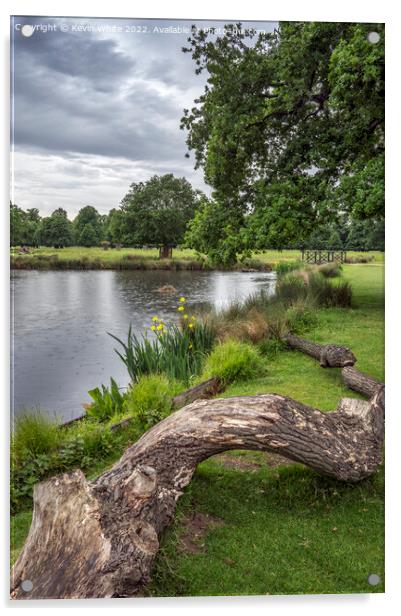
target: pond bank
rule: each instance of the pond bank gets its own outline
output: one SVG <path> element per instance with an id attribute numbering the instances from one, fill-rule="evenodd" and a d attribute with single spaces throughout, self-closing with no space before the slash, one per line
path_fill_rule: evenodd
<path id="1" fill-rule="evenodd" d="M 270 271 L 274 270 L 274 264 L 261 261 L 257 259 L 247 259 L 240 262 L 231 267 L 225 268 L 212 266 L 205 258 L 190 257 L 188 256 L 169 259 L 160 259 L 144 251 L 140 252 L 100 251 L 96 249 L 89 249 L 82 251 L 70 249 L 61 249 L 52 253 L 48 251 L 40 251 L 29 253 L 17 253 L 11 254 L 10 263 L 11 269 L 20 270 L 133 270 L 144 271 L 148 270 L 175 271 L 238 271 L 243 272 Z"/>

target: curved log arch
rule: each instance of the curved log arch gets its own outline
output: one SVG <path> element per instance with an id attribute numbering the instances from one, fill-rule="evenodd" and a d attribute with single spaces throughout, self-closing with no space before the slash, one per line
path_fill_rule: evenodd
<path id="1" fill-rule="evenodd" d="M 12 598 L 82 598 L 135 596 L 150 578 L 150 574 L 159 546 L 159 534 L 172 520 L 178 498 L 190 481 L 199 462 L 215 454 L 231 449 L 252 449 L 277 452 L 290 459 L 307 465 L 318 472 L 347 482 L 357 482 L 371 475 L 380 463 L 384 428 L 384 388 L 380 388 L 369 402 L 344 398 L 335 412 L 325 413 L 280 395 L 266 395 L 197 401 L 176 412 L 144 434 L 140 440 L 128 449 L 114 467 L 92 482 L 87 482 L 82 472 L 78 471 L 53 478 L 35 486 L 33 521 L 24 549 L 14 567 L 12 577 Z M 33 589 L 25 593 L 22 586 L 23 580 L 31 580 Z"/>

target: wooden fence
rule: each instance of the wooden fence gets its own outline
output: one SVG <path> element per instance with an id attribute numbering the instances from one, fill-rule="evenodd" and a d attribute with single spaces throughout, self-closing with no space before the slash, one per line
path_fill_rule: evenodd
<path id="1" fill-rule="evenodd" d="M 346 251 L 317 250 L 302 250 L 302 261 L 305 261 L 307 263 L 321 264 L 325 263 L 336 262 L 344 263 L 346 259 Z"/>

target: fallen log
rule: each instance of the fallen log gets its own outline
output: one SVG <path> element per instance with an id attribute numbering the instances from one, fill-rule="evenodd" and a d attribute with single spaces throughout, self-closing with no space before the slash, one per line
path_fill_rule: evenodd
<path id="1" fill-rule="evenodd" d="M 94 481 L 88 482 L 80 470 L 52 478 L 35 486 L 33 520 L 24 548 L 13 569 L 11 597 L 17 599 L 127 597 L 136 596 L 150 579 L 151 569 L 158 551 L 160 534 L 173 518 L 177 500 L 190 481 L 199 462 L 215 454 L 234 449 L 247 449 L 274 452 L 308 466 L 318 472 L 346 482 L 357 482 L 374 473 L 380 463 L 384 428 L 384 388 L 379 388 L 369 402 L 343 400 L 335 412 L 325 413 L 283 396 L 271 394 L 195 402 L 174 413 L 145 433 L 139 441 L 128 449 L 114 467 Z"/>
<path id="2" fill-rule="evenodd" d="M 213 377 L 179 394 L 172 399 L 172 405 L 174 409 L 180 408 L 198 399 L 206 399 L 212 397 L 221 392 L 224 388 L 220 378 Z"/>
<path id="3" fill-rule="evenodd" d="M 351 366 L 355 364 L 356 358 L 348 348 L 332 344 L 323 345 L 306 340 L 288 332 L 282 338 L 290 347 L 301 351 L 319 360 L 321 367 L 340 367 Z"/>
<path id="4" fill-rule="evenodd" d="M 341 372 L 342 378 L 344 382 L 349 388 L 362 394 L 368 397 L 372 397 L 378 388 L 382 387 L 385 385 L 376 379 L 364 373 L 359 371 L 352 367 L 344 367 Z"/>

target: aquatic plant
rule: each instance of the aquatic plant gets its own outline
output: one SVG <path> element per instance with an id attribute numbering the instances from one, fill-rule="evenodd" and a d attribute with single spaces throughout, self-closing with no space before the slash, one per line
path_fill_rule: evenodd
<path id="1" fill-rule="evenodd" d="M 86 411 L 86 415 L 100 421 L 105 421 L 111 418 L 113 415 L 122 413 L 123 408 L 124 396 L 121 392 L 115 380 L 111 378 L 110 389 L 104 385 L 101 385 L 101 390 L 98 386 L 88 392 L 94 403 L 85 406 Z"/>
<path id="2" fill-rule="evenodd" d="M 121 345 L 122 351 L 115 349 L 117 354 L 126 366 L 132 382 L 137 382 L 142 375 L 162 373 L 166 374 L 169 378 L 181 381 L 187 385 L 193 377 L 201 372 L 204 357 L 211 351 L 215 340 L 215 332 L 209 323 L 199 320 L 185 312 L 184 302 L 180 301 L 178 310 L 182 316 L 180 327 L 174 324 L 166 325 L 158 316 L 153 317 L 150 329 L 154 334 L 155 338 L 148 338 L 146 334 L 139 337 L 134 334 L 130 325 L 126 343 L 115 335 L 108 333 Z"/>

